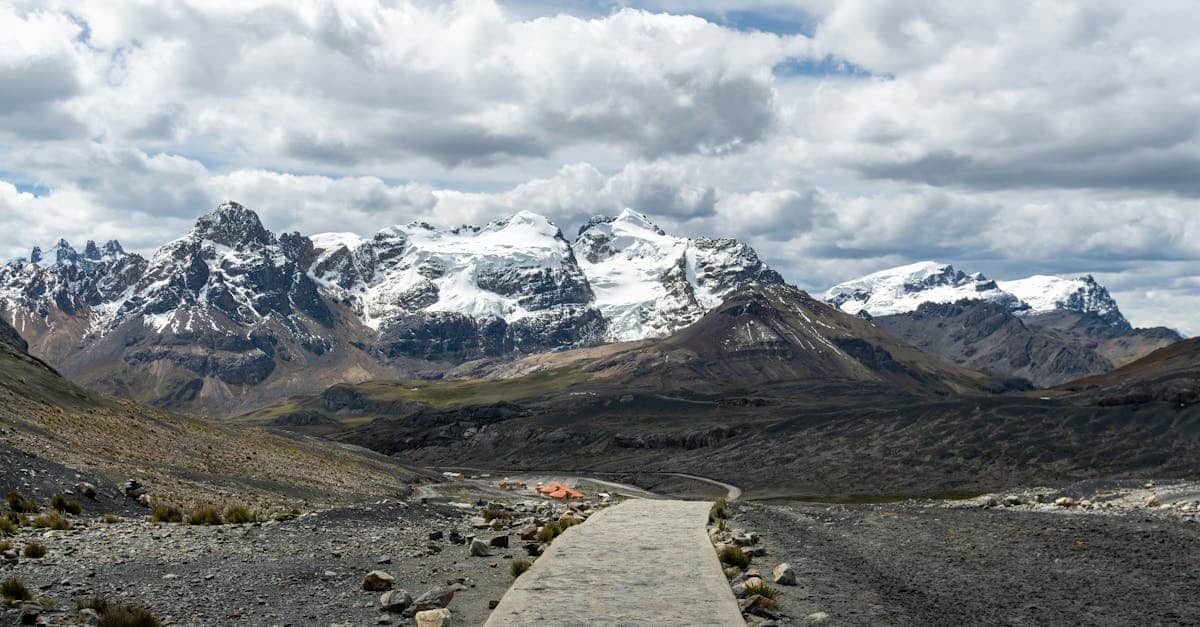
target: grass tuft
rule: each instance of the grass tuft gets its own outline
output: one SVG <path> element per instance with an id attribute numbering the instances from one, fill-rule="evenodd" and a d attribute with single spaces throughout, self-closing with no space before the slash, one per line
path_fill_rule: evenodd
<path id="1" fill-rule="evenodd" d="M 718 556 L 721 562 L 727 565 L 745 569 L 751 564 L 751 558 L 739 547 L 726 547 L 720 551 Z"/>
<path id="2" fill-rule="evenodd" d="M 22 581 L 14 577 L 11 577 L 0 583 L 0 596 L 9 601 L 25 601 L 30 600 L 34 597 Z"/>
<path id="3" fill-rule="evenodd" d="M 179 523 L 183 522 L 183 513 L 179 508 L 171 505 L 160 504 L 153 507 L 150 518 L 150 522 L 165 523 Z"/>
<path id="4" fill-rule="evenodd" d="M 257 518 L 255 514 L 248 508 L 245 505 L 236 504 L 226 507 L 224 514 L 224 521 L 229 524 L 240 524 L 254 522 Z"/>
<path id="5" fill-rule="evenodd" d="M 510 566 L 510 573 L 513 578 L 517 578 L 528 570 L 532 566 L 532 562 L 525 560 L 514 560 Z"/>
<path id="6" fill-rule="evenodd" d="M 60 514 L 58 510 L 51 510 L 49 513 L 40 515 L 33 519 L 31 525 L 36 528 L 58 530 L 66 530 L 71 528 L 71 523 Z"/>
<path id="7" fill-rule="evenodd" d="M 715 523 L 722 520 L 730 518 L 729 506 L 726 500 L 722 498 L 715 501 L 710 509 L 709 518 L 709 523 Z"/>
<path id="8" fill-rule="evenodd" d="M 59 512 L 66 513 L 77 516 L 81 514 L 83 510 L 81 505 L 77 502 L 66 499 L 65 496 L 60 494 L 55 496 L 51 501 L 51 508 Z"/>
<path id="9" fill-rule="evenodd" d="M 212 506 L 202 506 L 191 512 L 187 517 L 187 524 L 192 525 L 221 525 L 223 522 L 220 510 Z"/>
<path id="10" fill-rule="evenodd" d="M 6 496 L 6 501 L 10 510 L 15 513 L 34 513 L 40 509 L 34 501 L 16 491 L 10 491 Z"/>
<path id="11" fill-rule="evenodd" d="M 776 600 L 778 595 L 778 591 L 769 587 L 765 584 L 746 585 L 745 592 L 746 597 L 755 595 L 759 595 L 772 601 Z"/>
<path id="12" fill-rule="evenodd" d="M 134 604 L 123 604 L 109 607 L 101 616 L 98 627 L 161 627 L 161 623 L 147 608 Z"/>
<path id="13" fill-rule="evenodd" d="M 17 524 L 8 517 L 0 517 L 0 537 L 15 535 L 17 531 Z"/>
<path id="14" fill-rule="evenodd" d="M 35 541 L 30 541 L 23 547 L 23 554 L 25 557 L 35 559 L 44 557 L 47 553 L 47 550 L 45 546 Z"/>
<path id="15" fill-rule="evenodd" d="M 115 524 L 124 522 L 124 519 L 111 513 L 106 513 L 101 521 L 106 524 Z"/>

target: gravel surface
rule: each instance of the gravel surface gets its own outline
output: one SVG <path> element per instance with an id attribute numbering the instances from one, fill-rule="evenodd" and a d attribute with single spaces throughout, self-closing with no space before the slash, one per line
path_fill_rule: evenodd
<path id="1" fill-rule="evenodd" d="M 47 557 L 0 566 L 0 578 L 17 576 L 39 595 L 53 599 L 58 608 L 74 608 L 75 602 L 96 593 L 115 601 L 135 601 L 151 608 L 157 616 L 179 625 L 282 625 L 375 624 L 380 620 L 379 593 L 362 590 L 365 574 L 377 568 L 395 577 L 395 586 L 416 596 L 461 577 L 466 580 L 449 605 L 457 624 L 480 624 L 487 618 L 489 601 L 498 600 L 511 583 L 507 561 L 525 553 L 516 542 L 513 549 L 494 549 L 489 557 L 469 557 L 468 547 L 441 540 L 432 542 L 441 552 L 428 549 L 430 532 L 456 529 L 467 535 L 474 533 L 467 518 L 475 512 L 446 505 L 390 502 L 328 510 L 284 522 L 210 527 L 150 523 L 143 519 L 114 524 L 93 523 L 65 531 L 46 532 L 23 528 L 14 545 L 36 536 L 49 550 Z M 16 610 L 0 610 L 0 624 L 16 623 Z M 413 624 L 395 614 L 384 616 L 381 624 Z M 51 621 L 68 621 L 69 613 L 46 614 Z M 389 556 L 391 564 L 376 564 L 382 556 Z"/>
<path id="2" fill-rule="evenodd" d="M 793 621 L 850 624 L 960 625 L 965 624 L 1200 624 L 1200 572 L 1196 567 L 1200 549 L 1200 525 L 1193 520 L 1144 513 L 1086 514 L 989 509 L 946 508 L 916 504 L 834 506 L 780 502 L 742 503 L 734 524 L 762 534 L 768 554 L 755 562 L 766 573 L 778 562 L 790 562 L 798 577 L 798 586 L 781 586 L 780 609 Z"/>

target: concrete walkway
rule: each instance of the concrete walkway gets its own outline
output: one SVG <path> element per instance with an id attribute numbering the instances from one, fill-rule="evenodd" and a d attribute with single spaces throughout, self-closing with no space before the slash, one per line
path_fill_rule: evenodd
<path id="1" fill-rule="evenodd" d="M 567 529 L 534 564 L 531 569 L 516 580 L 485 624 L 490 626 L 547 625 L 745 625 L 707 534 L 706 525 L 711 503 L 702 501 L 630 500 L 599 512 L 583 524 Z"/>

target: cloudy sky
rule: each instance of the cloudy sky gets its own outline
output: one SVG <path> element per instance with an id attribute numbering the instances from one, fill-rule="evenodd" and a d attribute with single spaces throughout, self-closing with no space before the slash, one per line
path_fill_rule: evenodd
<path id="1" fill-rule="evenodd" d="M 548 214 L 569 234 L 588 216 L 636 207 L 675 233 L 744 237 L 792 282 L 813 290 L 881 268 L 931 258 L 1004 279 L 1036 273 L 1093 273 L 1110 287 L 1135 325 L 1165 324 L 1200 335 L 1200 9 L 1195 2 L 826 0 L 784 2 L 703 0 L 454 2 L 209 0 L 205 2 L 23 1 L 0 2 L 0 212 L 0 257 L 26 256 L 31 245 L 118 237 L 129 249 L 148 250 L 185 232 L 197 216 L 227 198 L 257 209 L 272 230 L 368 232 L 417 219 L 443 224 L 478 223 L 521 208 Z"/>

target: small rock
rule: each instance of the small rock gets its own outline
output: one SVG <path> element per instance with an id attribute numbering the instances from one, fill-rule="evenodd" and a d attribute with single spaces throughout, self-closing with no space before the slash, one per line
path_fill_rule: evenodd
<path id="1" fill-rule="evenodd" d="M 412 596 L 405 590 L 392 590 L 383 593 L 379 600 L 381 610 L 393 613 L 401 613 L 409 607 L 413 602 Z"/>
<path id="2" fill-rule="evenodd" d="M 519 533 L 522 540 L 527 541 L 531 541 L 535 539 L 538 531 L 538 528 L 534 525 L 528 525 L 521 528 Z"/>
<path id="3" fill-rule="evenodd" d="M 829 619 L 829 615 L 825 612 L 818 611 L 807 615 L 805 618 L 806 621 L 812 623 L 819 623 L 824 622 Z"/>
<path id="4" fill-rule="evenodd" d="M 382 555 L 377 559 L 376 564 L 382 565 L 391 564 L 392 561 L 389 555 Z"/>
<path id="5" fill-rule="evenodd" d="M 450 610 L 442 608 L 435 609 L 417 612 L 415 616 L 417 627 L 441 627 L 449 623 L 451 615 Z"/>
<path id="6" fill-rule="evenodd" d="M 792 586 L 796 584 L 796 578 L 795 573 L 788 563 L 781 563 L 772 570 L 773 580 L 776 584 Z"/>
<path id="7" fill-rule="evenodd" d="M 489 609 L 494 609 L 499 606 L 499 600 L 493 599 L 489 601 L 488 605 Z"/>
<path id="8" fill-rule="evenodd" d="M 97 493 L 96 488 L 93 484 L 86 482 L 81 482 L 75 487 L 78 493 L 83 496 L 95 500 Z"/>
<path id="9" fill-rule="evenodd" d="M 509 544 L 509 535 L 497 535 L 499 536 L 492 537 L 489 543 L 490 546 L 500 548 L 508 548 Z"/>
<path id="10" fill-rule="evenodd" d="M 100 616 L 96 610 L 89 608 L 80 609 L 77 615 L 77 619 L 80 625 L 91 627 L 93 627 L 99 624 Z"/>
<path id="11" fill-rule="evenodd" d="M 488 544 L 479 539 L 475 539 L 471 541 L 470 550 L 471 555 L 480 557 L 489 555 L 489 549 Z"/>
<path id="12" fill-rule="evenodd" d="M 409 609 L 410 612 L 417 613 L 428 610 L 443 608 L 449 605 L 455 593 L 455 588 L 451 586 L 446 586 L 432 589 L 423 594 L 415 600 Z"/>
<path id="13" fill-rule="evenodd" d="M 1005 506 L 1018 506 L 1023 504 L 1023 500 L 1019 496 L 1013 495 L 1008 495 L 1004 497 L 1003 502 Z"/>
<path id="14" fill-rule="evenodd" d="M 450 531 L 449 538 L 450 542 L 456 544 L 466 544 L 466 539 L 461 533 L 456 530 Z"/>
<path id="15" fill-rule="evenodd" d="M 364 579 L 362 585 L 363 589 L 369 591 L 383 591 L 390 590 L 393 586 L 395 581 L 394 577 L 384 571 L 374 570 L 369 573 Z"/>
<path id="16" fill-rule="evenodd" d="M 992 495 L 988 495 L 980 498 L 980 503 L 981 507 L 986 508 L 993 508 L 999 505 L 999 501 Z"/>
<path id="17" fill-rule="evenodd" d="M 1154 508 L 1159 506 L 1160 502 L 1157 495 L 1152 495 L 1147 500 L 1145 505 L 1149 508 Z"/>
<path id="18" fill-rule="evenodd" d="M 1072 507 L 1076 504 L 1075 500 L 1069 497 L 1060 497 L 1054 501 L 1054 505 L 1064 508 L 1068 508 Z"/>
<path id="19" fill-rule="evenodd" d="M 444 533 L 439 530 L 438 531 L 434 531 L 429 534 L 429 540 L 434 541 L 442 540 L 444 537 Z"/>
<path id="20" fill-rule="evenodd" d="M 35 602 L 25 602 L 20 607 L 20 624 L 27 625 L 32 625 L 37 623 L 42 611 L 42 605 Z"/>

